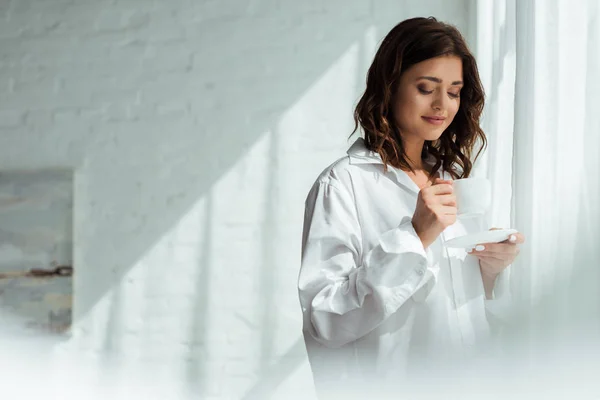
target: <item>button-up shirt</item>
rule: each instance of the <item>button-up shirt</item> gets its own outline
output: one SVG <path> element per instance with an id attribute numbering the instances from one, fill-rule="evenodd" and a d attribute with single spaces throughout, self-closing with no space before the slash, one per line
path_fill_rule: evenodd
<path id="1" fill-rule="evenodd" d="M 460 248 L 448 248 L 443 244 L 451 238 L 487 229 L 483 224 L 483 217 L 461 218 L 442 232 L 426 250 L 411 223 L 420 189 L 403 170 L 389 166 L 386 173 L 380 155 L 367 149 L 362 137 L 352 145 L 346 156 L 338 160 L 321 173 L 309 193 L 306 202 L 302 247 L 302 260 L 298 284 L 300 301 L 303 314 L 303 333 L 317 390 L 334 389 L 343 385 L 404 379 L 412 373 L 427 370 L 431 365 L 464 359 L 486 346 L 491 336 L 490 322 L 500 316 L 508 295 L 505 282 L 496 281 L 493 300 L 486 300 L 478 259 Z M 446 171 L 440 171 L 443 179 L 452 179 Z"/>

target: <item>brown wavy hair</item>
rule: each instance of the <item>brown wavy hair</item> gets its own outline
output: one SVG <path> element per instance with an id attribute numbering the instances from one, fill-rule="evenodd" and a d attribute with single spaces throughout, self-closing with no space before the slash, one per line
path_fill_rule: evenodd
<path id="1" fill-rule="evenodd" d="M 484 105 L 484 93 L 475 59 L 460 32 L 454 26 L 438 21 L 435 17 L 407 19 L 396 25 L 383 40 L 368 71 L 366 82 L 366 89 L 355 109 L 354 116 L 355 126 L 351 136 L 357 131 L 359 124 L 364 132 L 366 146 L 380 155 L 384 163 L 384 170 L 389 165 L 414 172 L 406 154 L 401 135 L 393 116 L 393 101 L 399 85 L 400 77 L 406 70 L 415 64 L 439 56 L 454 55 L 462 59 L 464 85 L 461 91 L 461 99 L 459 108 L 452 122 L 437 141 L 425 141 L 422 152 L 422 160 L 431 155 L 436 159 L 429 176 L 434 176 L 441 166 L 456 179 L 468 177 L 472 169 L 472 164 L 487 146 L 487 140 L 479 122 Z M 471 159 L 475 143 L 479 140 L 481 145 L 473 161 Z"/>

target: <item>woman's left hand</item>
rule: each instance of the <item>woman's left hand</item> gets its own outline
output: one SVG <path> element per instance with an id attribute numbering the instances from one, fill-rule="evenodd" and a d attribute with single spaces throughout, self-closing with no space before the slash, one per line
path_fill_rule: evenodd
<path id="1" fill-rule="evenodd" d="M 513 262 L 519 253 L 519 244 L 525 243 L 525 238 L 523 234 L 519 233 L 515 233 L 510 236 L 508 240 L 498 243 L 486 243 L 478 245 L 475 249 L 469 251 L 469 254 L 476 256 L 478 258 L 482 274 L 492 277 L 494 277 L 501 273 L 503 270 Z M 493 228 L 490 230 L 495 230 L 499 228 Z"/>

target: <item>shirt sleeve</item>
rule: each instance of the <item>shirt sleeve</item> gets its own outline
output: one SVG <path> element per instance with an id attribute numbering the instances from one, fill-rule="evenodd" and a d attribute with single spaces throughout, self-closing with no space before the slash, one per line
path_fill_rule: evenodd
<path id="1" fill-rule="evenodd" d="M 369 333 L 400 307 L 424 284 L 435 275 L 428 264 L 426 251 L 414 229 L 410 218 L 406 218 L 397 226 L 381 235 L 376 246 L 363 255 L 361 230 L 352 194 L 343 187 L 324 182 L 317 182 L 311 191 L 306 202 L 302 250 L 302 260 L 298 284 L 300 301 L 304 316 L 304 328 L 320 343 L 329 347 L 340 347 Z"/>

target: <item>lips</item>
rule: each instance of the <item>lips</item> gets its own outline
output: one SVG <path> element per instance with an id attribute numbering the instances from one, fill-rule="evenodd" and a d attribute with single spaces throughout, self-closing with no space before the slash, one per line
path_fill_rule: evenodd
<path id="1" fill-rule="evenodd" d="M 439 125 L 443 124 L 446 118 L 444 117 L 438 117 L 434 116 L 432 117 L 422 116 L 423 119 L 427 122 L 435 125 Z"/>

